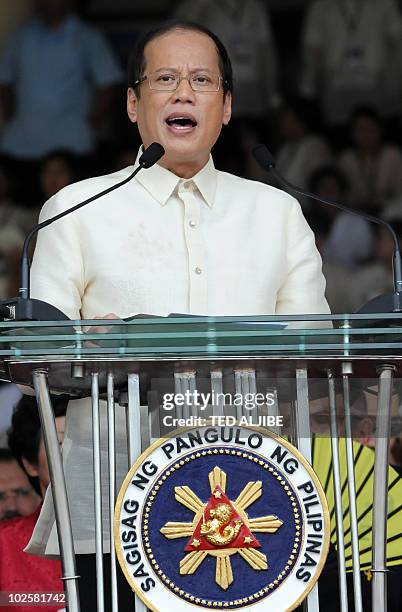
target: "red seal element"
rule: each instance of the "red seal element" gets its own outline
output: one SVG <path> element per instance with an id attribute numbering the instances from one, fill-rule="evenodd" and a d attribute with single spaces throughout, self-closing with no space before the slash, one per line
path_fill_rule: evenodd
<path id="1" fill-rule="evenodd" d="M 195 529 L 185 548 L 185 552 L 196 551 L 203 551 L 248 548 L 261 548 L 260 543 L 247 526 L 243 519 L 227 496 L 219 485 L 216 485 L 211 496 Z"/>

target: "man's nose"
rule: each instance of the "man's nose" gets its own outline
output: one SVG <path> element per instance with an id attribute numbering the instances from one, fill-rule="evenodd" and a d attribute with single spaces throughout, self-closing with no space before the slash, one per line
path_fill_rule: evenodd
<path id="1" fill-rule="evenodd" d="M 195 100 L 195 93 L 191 87 L 188 77 L 180 77 L 179 84 L 177 88 L 173 93 L 175 100 L 183 102 L 184 101 L 189 102 L 187 101 L 194 102 Z"/>
<path id="2" fill-rule="evenodd" d="M 6 495 L 4 501 L 3 499 L 3 504 L 4 510 L 8 512 L 12 511 L 16 511 L 18 506 L 18 500 L 16 495 L 10 494 Z"/>

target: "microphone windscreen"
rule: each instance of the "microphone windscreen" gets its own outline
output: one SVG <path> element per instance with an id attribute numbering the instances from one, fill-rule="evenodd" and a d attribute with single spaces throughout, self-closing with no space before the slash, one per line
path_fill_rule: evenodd
<path id="1" fill-rule="evenodd" d="M 258 163 L 262 168 L 266 170 L 270 170 L 275 167 L 275 160 L 273 156 L 268 149 L 265 144 L 259 144 L 252 149 L 253 156 Z"/>
<path id="2" fill-rule="evenodd" d="M 165 151 L 162 145 L 154 141 L 144 152 L 141 156 L 139 160 L 139 165 L 144 168 L 149 168 L 159 161 L 160 158 L 164 155 Z"/>

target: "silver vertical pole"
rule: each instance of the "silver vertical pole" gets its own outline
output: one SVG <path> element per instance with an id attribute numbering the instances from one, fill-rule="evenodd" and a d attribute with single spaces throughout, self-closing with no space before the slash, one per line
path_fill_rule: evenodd
<path id="1" fill-rule="evenodd" d="M 56 522 L 63 572 L 62 579 L 65 585 L 68 612 L 79 612 L 80 609 L 74 550 L 70 515 L 65 481 L 60 450 L 47 381 L 47 371 L 38 369 L 33 371 L 32 375 L 39 411 L 48 464 L 55 510 Z"/>
<path id="2" fill-rule="evenodd" d="M 310 426 L 309 403 L 308 378 L 306 369 L 296 369 L 296 382 L 297 402 L 295 418 L 296 424 L 296 434 L 297 448 L 311 465 L 311 437 Z"/>
<path id="3" fill-rule="evenodd" d="M 256 394 L 256 389 L 255 370 L 248 368 L 244 369 L 235 370 L 235 391 L 237 396 L 242 395 L 243 399 L 242 404 L 237 403 L 236 408 L 236 416 L 237 420 L 240 420 L 242 416 L 250 415 L 250 410 L 245 409 L 244 397 L 249 394 Z"/>
<path id="4" fill-rule="evenodd" d="M 109 477 L 109 516 L 110 538 L 111 579 L 111 588 L 112 612 L 118 612 L 117 574 L 116 573 L 116 558 L 114 542 L 114 512 L 116 492 L 116 485 L 115 444 L 115 416 L 114 393 L 114 379 L 113 374 L 109 372 L 107 376 L 107 397 L 108 419 L 108 455 Z"/>
<path id="5" fill-rule="evenodd" d="M 349 389 L 349 377 L 353 372 L 351 363 L 347 362 L 342 363 L 343 389 L 343 395 L 345 419 L 346 448 L 347 468 L 348 489 L 350 520 L 352 551 L 353 579 L 355 612 L 363 612 L 361 584 L 359 543 L 356 501 L 356 493 L 354 468 L 353 437 L 351 422 L 351 413 Z"/>
<path id="6" fill-rule="evenodd" d="M 97 608 L 98 612 L 104 612 L 104 589 L 103 566 L 103 540 L 102 517 L 102 502 L 101 479 L 101 463 L 100 440 L 100 426 L 99 403 L 99 373 L 93 373 L 91 386 L 92 406 L 93 455 L 94 489 L 95 511 L 95 539 L 96 561 Z"/>
<path id="7" fill-rule="evenodd" d="M 308 379 L 307 369 L 302 369 L 296 369 L 296 387 L 297 399 L 295 419 L 296 425 L 296 444 L 298 449 L 311 465 L 311 450 L 310 427 L 309 404 Z M 304 609 L 310 612 L 319 612 L 318 586 L 316 584 L 304 603 Z"/>
<path id="8" fill-rule="evenodd" d="M 136 460 L 142 452 L 141 439 L 141 425 L 140 402 L 140 392 L 139 375 L 134 373 L 128 375 L 128 398 L 127 421 L 128 443 L 128 450 L 130 467 Z M 135 608 L 133 604 L 133 610 L 135 609 L 135 612 L 146 612 L 147 608 L 139 597 L 135 594 Z"/>
<path id="9" fill-rule="evenodd" d="M 340 598 L 341 612 L 348 612 L 348 600 L 345 555 L 342 502 L 341 483 L 339 457 L 337 415 L 336 404 L 335 383 L 332 371 L 328 370 L 329 397 L 331 441 L 334 489 L 337 541 L 337 554 L 339 577 Z"/>
<path id="10" fill-rule="evenodd" d="M 215 416 L 220 416 L 220 417 L 224 415 L 224 409 L 222 393 L 223 393 L 223 379 L 222 370 L 211 370 L 211 390 L 214 396 L 213 409 L 212 414 Z M 219 396 L 219 400 L 217 404 L 216 402 L 217 396 Z"/>
<path id="11" fill-rule="evenodd" d="M 189 371 L 181 372 L 174 372 L 175 390 L 175 394 L 181 394 L 186 397 L 190 396 L 193 400 L 189 403 L 186 399 L 182 406 L 176 406 L 176 414 L 177 418 L 183 418 L 187 419 L 191 416 L 197 416 L 197 407 L 194 402 L 194 392 L 196 388 L 196 373 L 193 369 Z M 191 408 L 191 415 L 190 412 L 190 406 Z"/>
<path id="12" fill-rule="evenodd" d="M 267 413 L 268 415 L 273 416 L 278 419 L 279 413 L 279 409 L 278 392 L 276 388 L 272 390 L 272 392 L 274 396 L 274 401 L 273 405 L 268 408 Z M 269 428 L 272 432 L 278 435 L 282 434 L 281 433 L 281 427 L 276 425 L 274 426 Z"/>
<path id="13" fill-rule="evenodd" d="M 140 412 L 140 397 L 139 378 L 138 374 L 128 374 L 128 402 L 127 421 L 128 443 L 129 467 L 131 467 L 141 453 L 141 435 Z"/>
<path id="14" fill-rule="evenodd" d="M 387 531 L 388 474 L 389 443 L 391 426 L 390 419 L 390 410 L 392 395 L 393 374 L 395 370 L 394 366 L 384 365 L 379 368 L 379 386 L 378 405 L 376 421 L 376 432 L 374 478 L 373 528 L 373 541 L 372 570 L 373 574 L 372 595 L 372 610 L 376 612 L 385 612 L 387 608 L 386 553 Z"/>

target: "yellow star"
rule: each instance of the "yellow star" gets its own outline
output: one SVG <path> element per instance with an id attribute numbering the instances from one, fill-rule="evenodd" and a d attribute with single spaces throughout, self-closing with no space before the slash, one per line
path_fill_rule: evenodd
<path id="1" fill-rule="evenodd" d="M 213 494 L 215 498 L 219 499 L 220 497 L 221 499 L 222 493 L 218 490 L 216 490 Z"/>
<path id="2" fill-rule="evenodd" d="M 244 543 L 247 544 L 251 544 L 253 540 L 250 536 L 246 536 L 244 539 Z"/>
<path id="3" fill-rule="evenodd" d="M 191 547 L 192 546 L 196 548 L 200 546 L 200 542 L 199 540 L 195 538 L 191 543 Z"/>

